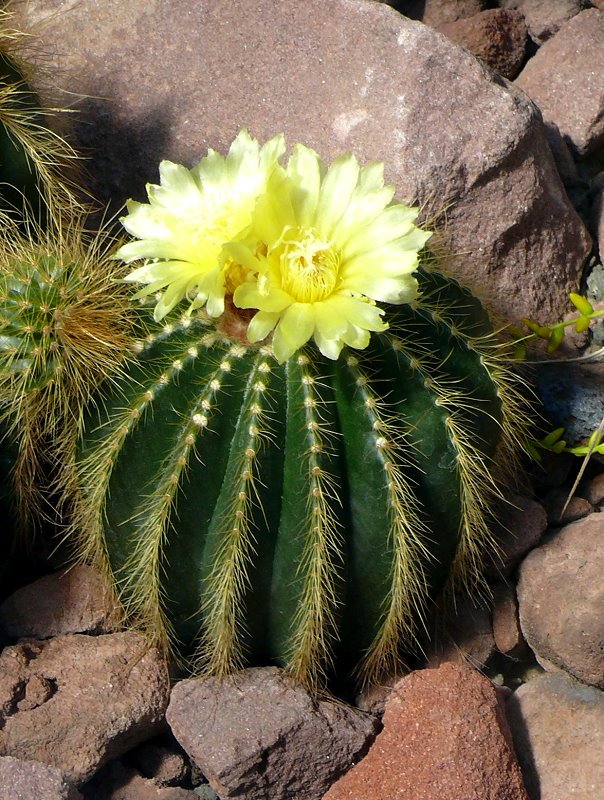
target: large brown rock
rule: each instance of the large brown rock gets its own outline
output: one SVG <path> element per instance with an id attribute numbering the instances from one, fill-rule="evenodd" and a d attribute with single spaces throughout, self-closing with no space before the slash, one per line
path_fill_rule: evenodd
<path id="1" fill-rule="evenodd" d="M 527 800 L 520 773 L 513 751 L 509 732 L 497 690 L 486 678 L 468 667 L 448 663 L 435 670 L 421 670 L 410 674 L 396 686 L 387 704 L 383 720 L 384 726 L 367 756 L 332 787 L 323 800 L 383 800 L 387 798 L 402 800 Z"/>
<path id="2" fill-rule="evenodd" d="M 604 73 L 604 10 L 588 9 L 578 14 L 565 24 L 554 37 L 543 45 L 522 71 L 515 82 L 534 101 L 541 111 L 545 121 L 555 124 L 570 146 L 581 156 L 598 150 L 604 143 L 604 94 L 602 90 L 602 77 Z"/>
<path id="3" fill-rule="evenodd" d="M 518 592 L 520 622 L 526 640 L 544 666 L 563 668 L 584 682 L 604 688 L 604 581 L 604 513 L 592 513 L 587 517 L 567 525 L 527 556 L 521 565 Z"/>
<path id="4" fill-rule="evenodd" d="M 182 681 L 173 688 L 167 714 L 167 720 L 176 738 L 203 773 L 222 800 L 233 797 L 243 797 L 247 800 L 291 800 L 295 798 L 319 800 L 331 783 L 364 754 L 377 732 L 378 724 L 374 717 L 339 703 L 313 700 L 303 688 L 295 685 L 276 667 L 247 669 L 232 678 L 222 681 L 215 679 L 193 679 Z"/>
<path id="5" fill-rule="evenodd" d="M 0 605 L 0 628 L 10 638 L 42 638 L 71 633 L 107 633 L 115 630 L 118 623 L 118 613 L 101 577 L 92 567 L 79 565 L 70 569 L 46 576 L 16 591 Z"/>
<path id="6" fill-rule="evenodd" d="M 424 203 L 427 215 L 447 208 L 446 250 L 461 255 L 451 260 L 451 268 L 505 317 L 527 316 L 546 321 L 558 318 L 570 290 L 575 290 L 589 246 L 589 235 L 570 205 L 557 174 L 538 113 L 525 97 L 496 77 L 468 53 L 428 27 L 405 18 L 386 5 L 365 0 L 304 0 L 225 0 L 186 4 L 176 0 L 106 0 L 102 4 L 91 0 L 30 0 L 18 6 L 21 25 L 37 35 L 46 63 L 54 56 L 55 72 L 70 93 L 63 101 L 73 107 L 77 93 L 90 96 L 79 103 L 76 137 L 91 155 L 90 169 L 98 196 L 121 203 L 128 195 L 143 199 L 145 181 L 157 181 L 160 158 L 192 164 L 210 147 L 224 151 L 242 126 L 264 141 L 282 130 L 290 143 L 303 140 L 328 160 L 345 150 L 354 150 L 363 162 L 377 159 L 387 163 L 386 179 L 396 185 L 399 198 Z"/>
<path id="7" fill-rule="evenodd" d="M 601 800 L 604 781 L 604 694 L 597 689 L 579 683 L 562 672 L 538 677 L 521 686 L 507 701 L 507 714 L 526 786 L 531 800 Z"/>
<path id="8" fill-rule="evenodd" d="M 161 730 L 168 699 L 168 677 L 163 659 L 138 633 L 126 632 L 93 637 L 81 635 L 62 636 L 46 641 L 31 641 L 5 648 L 0 655 L 0 754 L 27 760 L 35 760 L 57 767 L 75 784 L 82 784 L 106 761 L 124 752 Z"/>

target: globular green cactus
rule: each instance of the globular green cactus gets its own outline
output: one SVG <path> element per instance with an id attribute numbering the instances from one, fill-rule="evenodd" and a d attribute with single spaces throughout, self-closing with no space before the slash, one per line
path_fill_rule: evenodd
<path id="1" fill-rule="evenodd" d="M 298 680 L 317 687 L 330 667 L 355 668 L 362 679 L 371 681 L 398 663 L 436 597 L 447 589 L 479 582 L 483 558 L 492 551 L 488 523 L 498 475 L 517 449 L 522 427 L 518 392 L 480 302 L 453 280 L 423 267 L 419 274 L 419 300 L 387 310 L 391 329 L 374 337 L 365 351 L 344 349 L 337 360 L 325 358 L 310 344 L 279 364 L 267 344 L 252 345 L 240 336 L 247 322 L 238 309 L 228 309 L 217 325 L 203 315 L 170 320 L 140 343 L 138 355 L 122 376 L 94 401 L 82 436 L 77 467 L 79 487 L 75 529 L 80 532 L 79 552 L 112 576 L 129 619 L 147 630 L 154 640 L 194 661 L 202 671 L 221 676 L 248 663 L 282 662 Z"/>

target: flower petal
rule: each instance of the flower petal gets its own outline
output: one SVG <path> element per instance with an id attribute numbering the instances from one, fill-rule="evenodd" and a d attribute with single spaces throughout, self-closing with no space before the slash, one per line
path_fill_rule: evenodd
<path id="1" fill-rule="evenodd" d="M 313 306 L 309 304 L 295 303 L 284 312 L 278 324 L 273 337 L 273 348 L 274 354 L 279 363 L 283 363 L 311 338 L 315 325 Z"/>

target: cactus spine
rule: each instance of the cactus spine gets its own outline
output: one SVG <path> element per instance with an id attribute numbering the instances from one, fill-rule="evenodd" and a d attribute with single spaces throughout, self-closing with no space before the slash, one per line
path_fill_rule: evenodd
<path id="1" fill-rule="evenodd" d="M 362 680 L 373 681 L 400 662 L 402 649 L 410 644 L 433 599 L 447 587 L 479 582 L 482 561 L 491 544 L 487 524 L 499 466 L 516 450 L 522 427 L 518 413 L 519 399 L 480 303 L 451 279 L 422 268 L 419 302 L 390 309 L 391 330 L 373 337 L 367 351 L 344 350 L 337 361 L 326 359 L 309 346 L 279 366 L 268 346 L 249 346 L 225 335 L 202 316 L 171 321 L 140 342 L 138 356 L 91 407 L 80 445 L 75 529 L 80 532 L 79 552 L 113 577 L 128 617 L 166 648 L 171 647 L 209 673 L 223 675 L 250 662 L 283 662 L 298 680 L 319 687 L 332 666 L 356 669 Z"/>

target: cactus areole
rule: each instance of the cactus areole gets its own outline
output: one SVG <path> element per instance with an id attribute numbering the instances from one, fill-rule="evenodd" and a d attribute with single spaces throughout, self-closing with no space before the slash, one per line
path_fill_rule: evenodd
<path id="1" fill-rule="evenodd" d="M 224 674 L 247 663 L 284 662 L 300 680 L 315 685 L 332 662 L 358 668 L 369 681 L 395 665 L 433 599 L 451 579 L 475 581 L 487 542 L 485 508 L 492 490 L 493 454 L 507 429 L 505 372 L 498 366 L 488 323 L 478 301 L 453 281 L 427 270 L 420 274 L 421 301 L 392 310 L 389 332 L 375 335 L 366 351 L 344 349 L 337 360 L 329 360 L 309 345 L 279 365 L 266 345 L 248 346 L 195 317 L 168 324 L 148 337 L 126 374 L 95 405 L 83 436 L 79 458 L 80 526 L 95 542 L 97 562 L 110 567 L 128 615 L 160 640 L 167 639 L 211 673 Z"/>

